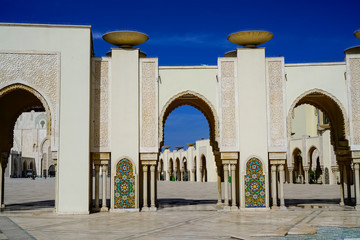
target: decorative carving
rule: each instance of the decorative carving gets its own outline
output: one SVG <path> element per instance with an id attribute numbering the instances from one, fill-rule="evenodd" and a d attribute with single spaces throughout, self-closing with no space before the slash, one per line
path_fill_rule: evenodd
<path id="1" fill-rule="evenodd" d="M 42 53 L 38 52 L 0 52 L 0 89 L 11 85 L 15 86 L 8 88 L 8 92 L 20 88 L 28 91 L 32 89 L 36 91 L 30 91 L 38 97 L 42 101 L 46 101 L 46 103 L 43 102 L 44 108 L 49 107 L 51 118 L 51 129 L 48 129 L 51 136 L 52 144 L 56 150 L 57 148 L 58 134 L 58 114 L 60 82 L 60 55 L 57 53 L 50 53 L 46 52 Z M 29 87 L 23 87 L 18 84 L 22 84 Z"/>
<path id="2" fill-rule="evenodd" d="M 284 116 L 285 118 L 285 104 L 284 99 L 285 91 L 283 75 L 283 61 L 268 61 L 267 71 L 269 91 L 268 96 L 269 108 L 268 108 L 270 119 L 270 126 L 269 130 L 270 146 L 268 147 L 277 147 L 277 148 L 286 146 L 285 123 Z"/>
<path id="3" fill-rule="evenodd" d="M 93 137 L 93 147 L 109 147 L 108 119 L 109 113 L 109 61 L 94 61 L 94 67 L 95 71 L 93 81 L 93 110 L 94 114 Z"/>
<path id="4" fill-rule="evenodd" d="M 156 70 L 157 66 L 156 61 L 149 62 L 148 60 L 142 62 L 141 65 L 141 100 L 141 146 L 142 150 L 146 149 L 153 148 L 153 152 L 157 150 L 157 91 L 157 87 Z"/>
<path id="5" fill-rule="evenodd" d="M 352 121 L 352 127 L 351 144 L 354 145 L 360 145 L 360 58 L 350 58 L 349 61 L 350 74 L 351 78 L 350 85 L 351 83 L 350 90 L 351 107 Z"/>
<path id="6" fill-rule="evenodd" d="M 221 110 L 221 147 L 223 148 L 236 147 L 236 123 L 235 108 L 236 104 L 235 99 L 235 61 L 222 61 L 220 67 L 221 75 L 220 73 L 221 79 L 221 98 L 220 96 L 221 104 L 220 108 Z"/>

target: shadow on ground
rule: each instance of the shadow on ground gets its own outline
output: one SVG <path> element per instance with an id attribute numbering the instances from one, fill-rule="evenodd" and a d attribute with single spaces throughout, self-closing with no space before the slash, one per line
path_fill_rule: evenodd
<path id="1" fill-rule="evenodd" d="M 37 201 L 31 202 L 19 203 L 9 204 L 4 207 L 6 208 L 1 209 L 2 212 L 11 211 L 31 211 L 45 209 L 53 209 L 55 205 L 55 200 L 45 200 L 43 201 Z"/>
<path id="2" fill-rule="evenodd" d="M 175 207 L 188 206 L 192 206 L 211 205 L 216 206 L 217 202 L 217 200 L 203 200 L 193 199 L 175 198 L 161 198 L 163 199 L 158 199 L 158 201 L 159 209 Z"/>

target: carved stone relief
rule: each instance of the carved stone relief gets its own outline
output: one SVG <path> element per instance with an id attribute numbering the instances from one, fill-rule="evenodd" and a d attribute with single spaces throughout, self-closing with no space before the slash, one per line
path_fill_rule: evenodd
<path id="1" fill-rule="evenodd" d="M 350 87 L 351 111 L 352 117 L 352 129 L 351 144 L 354 145 L 360 145 L 360 58 L 350 58 L 349 60 L 350 74 L 351 78 Z"/>
<path id="2" fill-rule="evenodd" d="M 268 107 L 270 121 L 269 134 L 269 148 L 284 148 L 285 150 L 286 143 L 285 108 L 285 97 L 284 99 L 285 91 L 285 86 L 283 72 L 283 61 L 279 60 L 267 60 L 267 70 L 268 92 Z"/>
<path id="3" fill-rule="evenodd" d="M 33 89 L 41 95 L 45 100 L 50 109 L 51 121 L 51 137 L 53 150 L 57 150 L 58 136 L 58 114 L 60 82 L 60 54 L 52 52 L 20 52 L 0 52 L 0 89 L 10 85 L 22 84 Z"/>
<path id="4" fill-rule="evenodd" d="M 237 139 L 236 138 L 236 117 L 235 113 L 236 109 L 235 89 L 235 83 L 236 79 L 235 72 L 235 61 L 230 61 L 221 61 L 220 66 L 220 105 L 221 113 L 220 130 L 221 148 L 236 148 Z"/>
<path id="5" fill-rule="evenodd" d="M 93 148 L 109 148 L 108 114 L 109 115 L 109 61 L 94 61 L 94 65 L 93 90 L 93 144 Z"/>
<path id="6" fill-rule="evenodd" d="M 152 151 L 157 152 L 158 150 L 157 142 L 158 138 L 157 128 L 158 124 L 157 107 L 157 61 L 154 59 L 145 59 L 141 61 L 141 80 L 140 78 L 141 86 L 141 91 L 140 95 L 141 97 L 140 101 L 141 107 L 141 147 L 140 145 L 141 151 Z"/>

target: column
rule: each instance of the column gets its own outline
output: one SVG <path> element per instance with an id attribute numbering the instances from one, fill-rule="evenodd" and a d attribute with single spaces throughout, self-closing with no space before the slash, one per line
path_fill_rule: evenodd
<path id="1" fill-rule="evenodd" d="M 150 178 L 151 191 L 150 189 L 151 193 L 151 206 L 150 210 L 155 211 L 156 211 L 155 200 L 155 180 L 156 182 L 155 175 L 155 169 L 156 169 L 155 165 L 151 165 L 150 167 L 151 177 L 150 175 L 151 180 Z"/>
<path id="2" fill-rule="evenodd" d="M 325 184 L 325 169 L 322 165 L 321 169 L 322 173 L 321 181 L 322 179 L 322 184 Z"/>
<path id="3" fill-rule="evenodd" d="M 180 175 L 180 181 L 183 181 L 184 175 L 184 170 L 185 169 L 181 168 Z"/>
<path id="4" fill-rule="evenodd" d="M 224 201 L 225 209 L 229 204 L 228 187 L 228 177 L 229 179 L 228 172 L 228 164 L 224 164 L 223 166 L 224 170 L 224 191 L 225 189 L 224 193 L 225 197 L 224 195 Z"/>
<path id="5" fill-rule="evenodd" d="M 174 172 L 174 180 L 177 181 L 178 181 L 178 170 L 176 166 L 175 165 Z"/>
<path id="6" fill-rule="evenodd" d="M 285 179 L 284 172 L 284 165 L 282 164 L 278 167 L 279 171 L 280 179 L 279 187 L 280 203 L 280 208 L 282 209 L 286 209 L 284 199 L 284 192 L 283 187 Z"/>
<path id="7" fill-rule="evenodd" d="M 148 167 L 147 165 L 143 165 L 143 206 L 142 210 L 144 211 L 148 211 L 149 210 L 148 205 L 148 194 L 147 190 L 148 186 L 147 180 L 148 176 L 147 178 Z"/>
<path id="8" fill-rule="evenodd" d="M 337 178 L 336 177 L 337 169 L 332 167 L 332 174 L 331 178 L 332 176 L 333 185 L 337 185 Z"/>
<path id="9" fill-rule="evenodd" d="M 305 173 L 304 172 L 305 178 L 305 184 L 309 184 L 309 169 L 307 166 L 305 169 L 304 167 L 304 171 Z"/>
<path id="10" fill-rule="evenodd" d="M 359 172 L 360 166 L 359 168 L 359 163 L 355 163 L 354 165 L 355 179 L 355 186 L 356 202 L 356 210 L 360 210 L 360 185 Z"/>
<path id="11" fill-rule="evenodd" d="M 195 181 L 195 173 L 196 169 L 191 169 L 190 181 L 193 182 Z"/>
<path id="12" fill-rule="evenodd" d="M 4 208 L 5 206 L 2 201 L 4 193 L 3 182 L 3 170 L 2 155 L 0 157 L 0 189 L 1 187 L 0 192 L 0 196 L 1 206 L 0 208 Z"/>
<path id="13" fill-rule="evenodd" d="M 231 164 L 231 183 L 232 195 L 231 193 L 232 197 L 232 203 L 231 208 L 232 210 L 236 210 L 237 209 L 236 202 L 236 185 L 235 187 L 236 179 L 236 166 L 235 164 Z"/>
<path id="14" fill-rule="evenodd" d="M 106 173 L 107 169 L 107 165 L 103 164 L 102 167 L 102 206 L 101 211 L 108 211 L 107 200 L 106 193 L 107 183 L 106 185 L 107 180 L 107 176 Z"/>
<path id="15" fill-rule="evenodd" d="M 166 170 L 166 181 L 170 181 L 171 179 L 170 180 L 171 172 L 169 169 L 167 172 Z"/>
<path id="16" fill-rule="evenodd" d="M 57 164 L 57 152 L 55 151 L 53 151 L 51 152 L 54 165 L 55 171 L 55 206 L 54 210 L 55 212 L 57 211 L 58 197 L 58 181 Z"/>
<path id="17" fill-rule="evenodd" d="M 347 189 L 347 200 L 350 205 L 351 201 L 351 168 L 350 163 L 348 163 L 344 165 L 346 173 L 346 177 Z"/>
<path id="18" fill-rule="evenodd" d="M 276 169 L 276 165 L 273 164 L 271 167 L 271 184 L 272 200 L 272 208 L 277 208 L 277 188 L 276 190 L 277 184 Z"/>
<path id="19" fill-rule="evenodd" d="M 222 197 L 221 182 L 221 168 L 219 165 L 217 168 L 217 174 L 218 190 L 218 200 L 217 204 L 220 205 L 218 204 L 222 204 Z"/>
<path id="20" fill-rule="evenodd" d="M 2 189 L 3 193 L 2 191 L 1 202 L 1 207 L 4 208 L 5 206 L 4 198 L 5 190 L 5 170 L 7 167 L 8 162 L 6 161 L 8 161 L 7 156 L 8 156 L 6 153 L 4 160 L 3 158 L 2 167 Z"/>
<path id="21" fill-rule="evenodd" d="M 289 172 L 289 184 L 293 184 L 293 168 L 288 168 Z"/>
<path id="22" fill-rule="evenodd" d="M 99 210 L 99 171 L 100 165 L 98 164 L 94 164 L 95 166 L 95 206 L 94 208 L 95 210 Z"/>
<path id="23" fill-rule="evenodd" d="M 343 171 L 344 169 L 343 164 L 339 164 L 340 178 L 340 205 L 343 206 L 344 204 L 344 175 Z"/>

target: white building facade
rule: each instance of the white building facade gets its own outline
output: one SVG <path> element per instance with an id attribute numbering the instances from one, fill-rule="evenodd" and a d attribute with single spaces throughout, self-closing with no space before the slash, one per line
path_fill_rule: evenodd
<path id="1" fill-rule="evenodd" d="M 299 105 L 310 104 L 323 111 L 330 121 L 330 140 L 340 175 L 341 197 L 340 204 L 344 204 L 347 197 L 351 201 L 350 188 L 355 187 L 357 208 L 360 208 L 359 175 L 360 149 L 360 55 L 356 49 L 346 50 L 344 63 L 286 64 L 284 57 L 265 57 L 265 48 L 246 45 L 218 59 L 217 66 L 194 66 L 182 67 L 158 66 L 158 58 L 145 58 L 138 48 L 130 47 L 126 44 L 112 48 L 109 57 L 93 57 L 91 26 L 70 26 L 15 24 L 0 24 L 0 111 L 4 114 L 0 121 L 1 180 L 4 181 L 4 172 L 13 143 L 13 127 L 20 113 L 32 109 L 42 109 L 46 114 L 47 138 L 50 142 L 51 156 L 57 173 L 55 207 L 57 213 L 88 214 L 91 209 L 116 212 L 129 211 L 157 211 L 157 181 L 160 150 L 164 143 L 164 124 L 169 114 L 176 108 L 183 105 L 190 105 L 200 110 L 208 120 L 210 137 L 209 142 L 213 152 L 218 183 L 232 175 L 232 182 L 225 181 L 225 188 L 218 187 L 219 199 L 223 202 L 225 210 L 285 208 L 283 185 L 286 181 L 286 169 L 293 165 L 289 155 L 293 112 Z M 111 181 L 109 188 L 111 193 L 110 206 L 100 204 L 99 199 L 106 197 L 106 181 L 99 182 L 99 171 L 106 173 L 110 165 Z M 95 184 L 95 200 L 93 205 L 92 196 L 92 184 Z M 99 184 L 103 184 L 103 192 L 99 193 Z"/>

